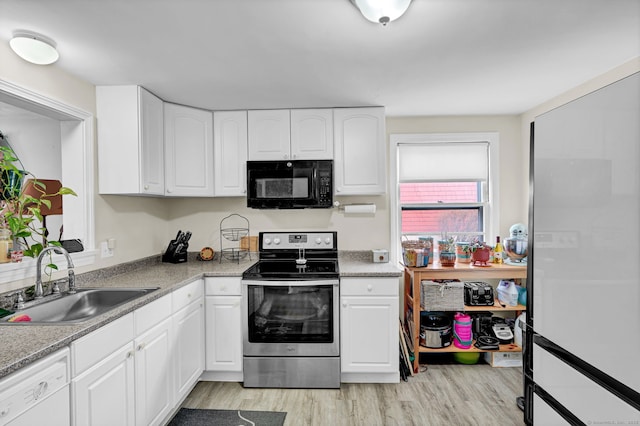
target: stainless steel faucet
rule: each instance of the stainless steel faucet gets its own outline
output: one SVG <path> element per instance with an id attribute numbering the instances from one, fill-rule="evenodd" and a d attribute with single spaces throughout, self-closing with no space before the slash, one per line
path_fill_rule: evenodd
<path id="1" fill-rule="evenodd" d="M 76 293 L 75 277 L 74 266 L 71 257 L 67 250 L 61 247 L 54 246 L 50 246 L 43 249 L 40 253 L 37 259 L 36 284 L 35 285 L 35 298 L 39 299 L 43 297 L 42 274 L 42 259 L 47 252 L 52 251 L 59 254 L 63 254 L 66 258 L 67 261 L 69 294 Z"/>

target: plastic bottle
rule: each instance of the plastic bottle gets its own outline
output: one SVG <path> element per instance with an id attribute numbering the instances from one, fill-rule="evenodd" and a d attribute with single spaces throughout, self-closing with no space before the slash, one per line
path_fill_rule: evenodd
<path id="1" fill-rule="evenodd" d="M 494 263 L 497 263 L 502 264 L 504 260 L 504 249 L 502 244 L 500 240 L 500 236 L 496 236 L 496 245 L 494 249 Z"/>

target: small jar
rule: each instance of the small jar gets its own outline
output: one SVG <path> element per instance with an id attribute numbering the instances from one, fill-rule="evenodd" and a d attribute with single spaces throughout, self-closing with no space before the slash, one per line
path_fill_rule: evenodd
<path id="1" fill-rule="evenodd" d="M 11 261 L 11 252 L 10 250 L 11 242 L 10 238 L 11 234 L 9 230 L 5 229 L 0 229 L 0 263 L 6 263 Z"/>

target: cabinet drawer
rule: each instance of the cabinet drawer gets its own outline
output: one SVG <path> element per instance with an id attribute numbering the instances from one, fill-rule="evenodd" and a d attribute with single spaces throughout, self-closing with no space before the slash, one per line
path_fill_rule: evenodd
<path id="1" fill-rule="evenodd" d="M 71 343 L 72 378 L 82 373 L 87 369 L 100 361 L 134 338 L 134 326 L 133 313 L 130 313 Z"/>
<path id="2" fill-rule="evenodd" d="M 394 277 L 388 278 L 376 278 L 364 277 L 362 278 L 342 278 L 340 281 L 340 295 L 349 295 L 394 296 L 399 296 L 399 279 Z"/>
<path id="3" fill-rule="evenodd" d="M 203 285 L 202 280 L 198 280 L 174 291 L 172 294 L 173 311 L 174 313 L 187 306 L 192 302 L 203 296 Z"/>
<path id="4" fill-rule="evenodd" d="M 241 295 L 241 277 L 206 277 L 205 280 L 205 295 Z"/>
<path id="5" fill-rule="evenodd" d="M 135 329 L 135 335 L 137 336 L 159 323 L 170 316 L 172 312 L 172 294 L 168 294 L 134 311 Z"/>

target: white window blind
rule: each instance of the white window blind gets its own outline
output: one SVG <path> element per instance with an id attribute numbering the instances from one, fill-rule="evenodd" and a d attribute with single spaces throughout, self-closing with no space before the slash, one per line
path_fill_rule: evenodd
<path id="1" fill-rule="evenodd" d="M 484 182 L 488 181 L 489 167 L 489 144 L 485 142 L 471 142 L 459 143 L 443 142 L 441 143 L 407 144 L 400 144 L 398 150 L 399 182 L 405 182 L 446 181 L 450 182 L 459 181 L 475 181 Z"/>

